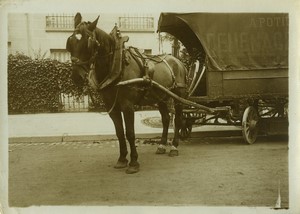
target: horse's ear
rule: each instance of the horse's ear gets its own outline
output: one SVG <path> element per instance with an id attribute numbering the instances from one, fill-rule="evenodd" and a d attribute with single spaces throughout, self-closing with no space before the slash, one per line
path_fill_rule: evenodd
<path id="1" fill-rule="evenodd" d="M 98 20 L 100 16 L 98 16 L 95 21 L 91 23 L 88 27 L 89 30 L 92 31 L 96 28 L 98 21 Z"/>
<path id="2" fill-rule="evenodd" d="M 79 12 L 75 15 L 74 20 L 74 28 L 76 28 L 78 24 L 80 24 L 82 20 L 82 17 L 80 13 Z"/>

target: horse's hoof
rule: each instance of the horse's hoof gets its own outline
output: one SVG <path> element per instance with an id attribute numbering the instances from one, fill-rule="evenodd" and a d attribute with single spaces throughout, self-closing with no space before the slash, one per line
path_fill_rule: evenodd
<path id="1" fill-rule="evenodd" d="M 166 153 L 166 149 L 164 148 L 158 147 L 156 151 L 156 154 L 165 154 Z"/>
<path id="2" fill-rule="evenodd" d="M 127 174 L 133 174 L 138 172 L 139 170 L 139 165 L 134 165 L 136 166 L 129 166 L 127 170 L 126 171 Z"/>
<path id="3" fill-rule="evenodd" d="M 170 150 L 169 155 L 171 157 L 178 156 L 179 154 L 178 150 Z"/>
<path id="4" fill-rule="evenodd" d="M 127 166 L 128 160 L 123 161 L 119 161 L 118 159 L 118 161 L 114 167 L 114 168 L 119 169 L 128 167 Z"/>

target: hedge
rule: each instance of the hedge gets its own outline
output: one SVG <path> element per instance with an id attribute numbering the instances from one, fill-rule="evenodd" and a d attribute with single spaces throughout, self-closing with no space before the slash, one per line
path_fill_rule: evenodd
<path id="1" fill-rule="evenodd" d="M 8 57 L 8 110 L 9 114 L 28 113 L 32 113 L 59 112 L 63 110 L 63 107 L 60 101 L 60 96 L 62 93 L 77 97 L 89 94 L 92 94 L 94 103 L 90 103 L 89 108 L 90 111 L 104 111 L 103 103 L 100 96 L 91 89 L 91 88 L 86 81 L 84 88 L 79 88 L 74 85 L 70 77 L 71 73 L 71 63 L 65 63 L 50 59 L 33 59 L 23 54 L 18 53 L 13 55 L 11 53 Z M 186 66 L 189 64 L 189 58 L 183 54 L 180 58 Z M 140 107 L 136 107 L 136 109 L 153 109 L 153 107 L 144 108 Z"/>
<path id="2" fill-rule="evenodd" d="M 61 111 L 63 107 L 60 102 L 59 96 L 62 93 L 68 94 L 77 97 L 87 94 L 92 89 L 86 84 L 84 88 L 79 88 L 74 85 L 70 77 L 71 73 L 71 63 L 63 63 L 56 60 L 46 59 L 33 59 L 22 54 L 8 55 L 8 110 L 10 114 L 19 113 L 55 112 Z M 96 97 L 97 104 L 90 107 L 93 108 L 99 107 L 102 103 L 100 97 Z"/>

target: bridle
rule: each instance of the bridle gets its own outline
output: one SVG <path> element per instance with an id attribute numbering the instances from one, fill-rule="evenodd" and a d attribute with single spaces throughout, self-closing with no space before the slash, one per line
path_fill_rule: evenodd
<path id="1" fill-rule="evenodd" d="M 100 56 L 99 53 L 99 47 L 101 47 L 102 46 L 96 37 L 96 32 L 95 28 L 92 32 L 87 29 L 85 29 L 86 34 L 87 32 L 88 38 L 88 46 L 89 50 L 90 48 L 92 49 L 92 53 L 90 58 L 89 59 L 85 61 L 81 61 L 79 58 L 71 56 L 71 62 L 72 66 L 80 66 L 84 69 L 86 79 L 93 72 L 91 71 L 95 71 L 96 58 L 100 59 L 104 59 L 108 57 L 110 57 L 109 62 L 109 69 L 111 69 L 112 65 L 112 56 L 114 55 L 116 48 L 114 50 L 110 50 L 109 52 L 105 54 Z M 117 100 L 119 89 L 118 87 L 114 101 L 109 111 L 108 112 L 109 115 L 114 108 Z M 76 32 L 77 30 L 80 32 L 79 28 L 81 24 L 87 24 L 84 22 L 80 22 L 76 27 L 72 36 L 76 36 Z M 95 44 L 95 47 L 91 46 Z"/>
<path id="2" fill-rule="evenodd" d="M 97 40 L 96 35 L 96 30 L 92 31 L 92 32 L 87 29 L 84 31 L 87 33 L 88 37 L 88 48 L 93 50 L 90 58 L 89 59 L 85 61 L 81 61 L 79 58 L 75 57 L 72 56 L 71 59 L 72 66 L 79 66 L 86 67 L 84 66 L 91 67 L 89 68 L 95 67 L 95 62 L 96 58 L 105 58 L 110 57 L 114 54 L 114 50 L 112 50 L 108 53 L 100 56 L 98 51 L 101 46 L 100 42 Z M 79 30 L 80 25 L 85 24 L 87 24 L 84 22 L 82 22 L 78 24 L 74 31 L 73 35 L 75 34 L 76 30 Z M 84 70 L 88 71 L 87 69 Z"/>

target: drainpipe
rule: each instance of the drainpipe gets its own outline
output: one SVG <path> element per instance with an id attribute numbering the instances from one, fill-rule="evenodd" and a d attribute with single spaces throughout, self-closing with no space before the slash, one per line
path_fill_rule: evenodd
<path id="1" fill-rule="evenodd" d="M 25 14 L 26 18 L 26 27 L 27 39 L 26 44 L 27 42 L 27 52 L 28 56 L 31 56 L 31 44 L 30 29 L 30 25 L 29 14 L 27 13 Z"/>

